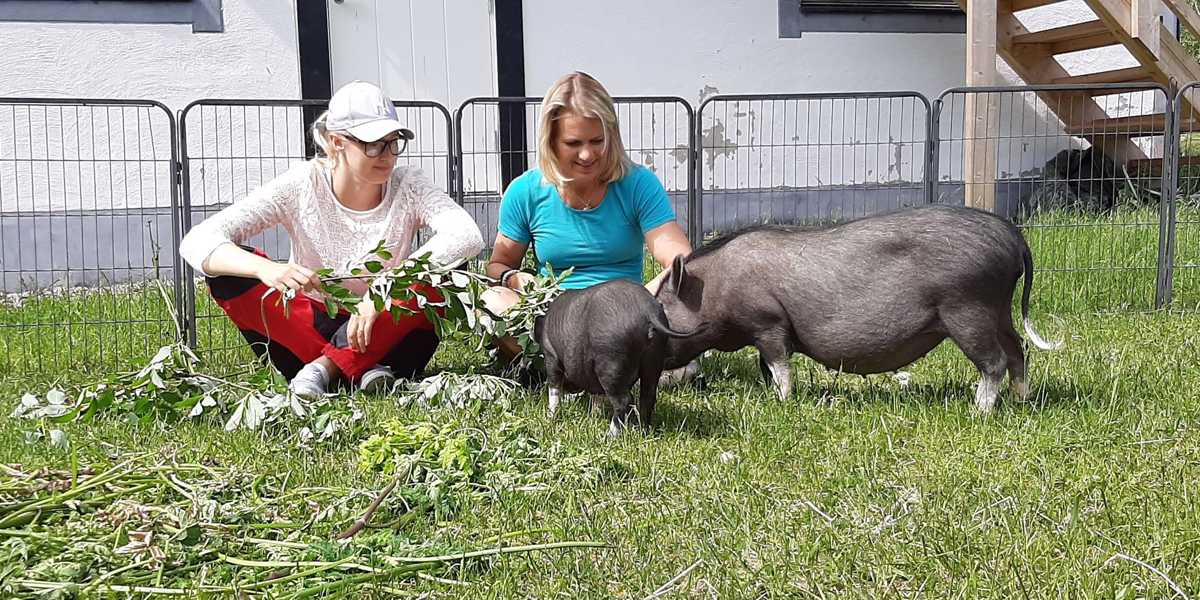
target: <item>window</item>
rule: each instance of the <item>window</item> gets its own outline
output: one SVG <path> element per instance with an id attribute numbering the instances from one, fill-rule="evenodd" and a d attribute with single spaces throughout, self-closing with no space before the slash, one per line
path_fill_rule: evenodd
<path id="1" fill-rule="evenodd" d="M 800 0 L 800 11 L 807 13 L 814 12 L 886 13 L 937 13 L 964 14 L 956 0 Z"/>
<path id="2" fill-rule="evenodd" d="M 223 32 L 222 0 L 0 0 L 0 22 L 67 22 L 92 23 L 191 24 L 193 32 Z"/>
<path id="3" fill-rule="evenodd" d="M 966 18 L 956 0 L 779 0 L 779 38 L 800 38 L 804 32 L 905 33 L 956 33 L 961 34 L 966 32 Z"/>

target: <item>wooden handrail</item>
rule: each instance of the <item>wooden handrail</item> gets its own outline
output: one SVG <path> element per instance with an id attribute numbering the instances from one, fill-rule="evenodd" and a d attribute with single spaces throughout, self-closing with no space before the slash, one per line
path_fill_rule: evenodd
<path id="1" fill-rule="evenodd" d="M 1200 14 L 1191 6 L 1187 0 L 1162 0 L 1164 4 L 1178 17 L 1183 25 L 1194 35 L 1200 37 Z"/>

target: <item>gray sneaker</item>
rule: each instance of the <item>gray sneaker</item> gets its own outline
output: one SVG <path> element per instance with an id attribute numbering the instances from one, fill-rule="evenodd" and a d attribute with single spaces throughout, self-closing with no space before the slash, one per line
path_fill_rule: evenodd
<path id="1" fill-rule="evenodd" d="M 392 370 L 386 366 L 377 364 L 368 370 L 360 377 L 358 389 L 369 394 L 382 394 L 390 391 L 396 379 Z"/>
<path id="2" fill-rule="evenodd" d="M 305 365 L 290 382 L 288 386 L 289 390 L 299 396 L 310 399 L 318 398 L 328 393 L 329 381 L 329 374 L 321 364 L 314 362 Z"/>

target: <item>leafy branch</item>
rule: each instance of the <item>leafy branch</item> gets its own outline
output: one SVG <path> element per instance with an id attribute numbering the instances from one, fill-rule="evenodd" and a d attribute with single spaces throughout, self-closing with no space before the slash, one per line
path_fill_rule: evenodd
<path id="1" fill-rule="evenodd" d="M 349 271 L 349 275 L 339 275 L 329 268 L 316 272 L 321 281 L 327 313 L 333 318 L 341 309 L 355 315 L 359 303 L 369 298 L 380 313 L 387 312 L 395 321 L 419 311 L 433 324 L 439 337 L 445 339 L 455 336 L 464 337 L 475 350 L 481 350 L 498 337 L 512 336 L 523 350 L 514 367 L 521 368 L 541 368 L 541 354 L 533 335 L 534 323 L 561 289 L 561 282 L 572 273 L 570 269 L 547 277 L 536 276 L 534 284 L 523 291 L 517 304 L 499 316 L 488 309 L 483 300 L 484 291 L 497 284 L 493 279 L 470 271 L 431 264 L 429 254 L 410 258 L 387 270 L 383 265 L 394 258 L 382 240 Z M 366 280 L 367 295 L 359 297 L 342 284 L 349 280 Z"/>

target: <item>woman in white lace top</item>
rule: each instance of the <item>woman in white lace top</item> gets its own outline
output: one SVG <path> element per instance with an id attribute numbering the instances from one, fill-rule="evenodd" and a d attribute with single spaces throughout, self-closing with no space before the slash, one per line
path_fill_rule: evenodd
<path id="1" fill-rule="evenodd" d="M 386 313 L 382 319 L 368 298 L 357 306 L 357 314 L 343 313 L 332 319 L 327 316 L 315 271 L 326 267 L 344 275 L 383 239 L 394 257 L 384 267 L 391 267 L 409 257 L 430 253 L 434 264 L 452 265 L 475 256 L 484 248 L 480 230 L 471 217 L 418 169 L 396 165 L 396 158 L 415 134 L 400 125 L 394 106 L 378 87 L 358 80 L 340 88 L 313 127 L 313 139 L 324 155 L 297 165 L 191 229 L 180 244 L 182 258 L 206 277 L 210 292 L 261 358 L 265 355 L 289 380 L 292 391 L 307 396 L 321 395 L 340 377 L 368 389 L 385 389 L 395 377 L 412 377 L 423 369 L 439 343 L 432 326 L 420 312 L 395 322 Z M 292 240 L 289 263 L 275 263 L 258 250 L 241 245 L 249 238 L 275 225 L 283 225 Z M 274 300 L 262 300 L 269 288 L 294 296 L 287 316 Z M 428 225 L 435 234 L 420 248 L 412 248 L 418 229 Z M 348 279 L 345 286 L 365 297 L 366 283 Z"/>

